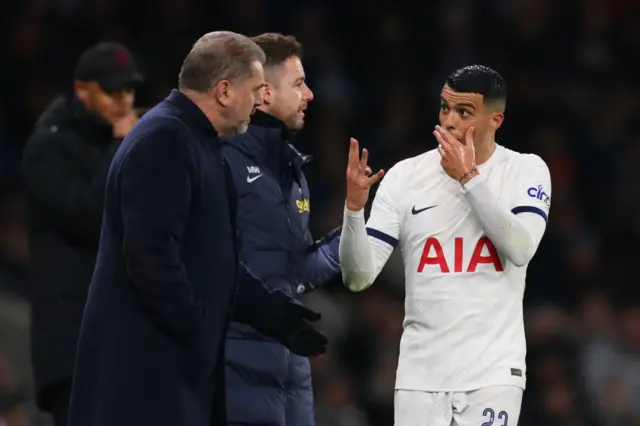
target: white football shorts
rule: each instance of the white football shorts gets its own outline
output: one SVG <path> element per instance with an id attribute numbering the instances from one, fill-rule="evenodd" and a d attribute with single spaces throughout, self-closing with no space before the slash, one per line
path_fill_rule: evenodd
<path id="1" fill-rule="evenodd" d="M 515 386 L 492 386 L 473 391 L 465 392 L 430 392 L 410 390 L 396 390 L 394 399 L 395 415 L 394 426 L 517 426 L 520 414 L 523 394 L 523 390 Z"/>

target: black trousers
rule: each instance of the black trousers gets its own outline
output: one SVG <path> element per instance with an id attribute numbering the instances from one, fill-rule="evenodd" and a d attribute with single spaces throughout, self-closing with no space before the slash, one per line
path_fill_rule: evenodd
<path id="1" fill-rule="evenodd" d="M 69 409 L 72 382 L 70 381 L 57 382 L 48 386 L 41 391 L 39 398 L 40 409 L 52 415 L 55 426 L 67 426 L 68 413 Z"/>

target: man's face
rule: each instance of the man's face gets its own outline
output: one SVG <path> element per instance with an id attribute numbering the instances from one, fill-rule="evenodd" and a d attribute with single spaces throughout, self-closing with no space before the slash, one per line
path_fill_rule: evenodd
<path id="1" fill-rule="evenodd" d="M 132 114 L 135 97 L 135 93 L 133 89 L 127 88 L 114 92 L 107 92 L 103 90 L 97 82 L 77 82 L 75 87 L 77 96 L 89 111 L 99 116 L 107 122 L 112 124 L 126 116 Z"/>
<path id="2" fill-rule="evenodd" d="M 292 130 L 300 130 L 304 125 L 305 111 L 308 105 L 313 99 L 313 93 L 307 85 L 305 81 L 305 72 L 300 58 L 294 56 L 289 58 L 280 66 L 274 69 L 267 87 L 263 88 L 265 104 L 269 104 L 265 109 L 265 111 L 283 121 L 286 126 Z"/>
<path id="3" fill-rule="evenodd" d="M 496 111 L 488 107 L 484 102 L 483 95 L 472 93 L 462 93 L 453 91 L 449 86 L 445 84 L 442 90 L 441 95 L 439 119 L 440 125 L 448 131 L 458 140 L 463 143 L 467 130 L 471 127 L 475 128 L 474 140 L 484 140 L 489 134 L 492 138 L 495 132 L 502 122 L 502 113 Z"/>
<path id="4" fill-rule="evenodd" d="M 250 77 L 232 84 L 232 90 L 230 90 L 230 96 L 226 115 L 228 122 L 227 129 L 221 132 L 223 136 L 230 136 L 243 133 L 247 130 L 250 121 L 250 117 L 255 111 L 256 107 L 260 106 L 263 102 L 260 90 L 265 83 L 263 66 L 260 62 L 256 61 L 251 66 L 252 73 Z"/>

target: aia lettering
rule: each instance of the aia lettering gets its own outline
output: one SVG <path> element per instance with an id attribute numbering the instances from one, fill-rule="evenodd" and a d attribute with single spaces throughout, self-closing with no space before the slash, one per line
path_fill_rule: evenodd
<path id="1" fill-rule="evenodd" d="M 454 241 L 453 272 L 475 272 L 479 264 L 493 264 L 496 271 L 499 272 L 505 271 L 494 244 L 486 236 L 479 239 L 476 244 L 465 270 L 463 254 L 464 245 L 462 237 L 456 237 Z M 452 272 L 449 263 L 446 258 L 442 246 L 437 238 L 431 237 L 426 240 L 418 267 L 417 272 L 423 272 L 426 265 L 436 265 L 440 267 L 441 272 L 446 273 Z M 485 250 L 489 254 L 482 254 Z"/>

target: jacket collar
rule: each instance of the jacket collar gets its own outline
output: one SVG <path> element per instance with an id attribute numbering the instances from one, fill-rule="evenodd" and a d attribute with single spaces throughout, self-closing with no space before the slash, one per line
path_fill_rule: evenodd
<path id="1" fill-rule="evenodd" d="M 267 162 L 274 161 L 279 161 L 288 157 L 290 153 L 287 148 L 293 137 L 293 133 L 289 131 L 284 122 L 272 115 L 266 113 L 260 110 L 257 110 L 251 117 L 251 123 L 248 132 L 256 137 L 258 143 L 251 147 L 260 157 L 266 158 Z"/>
<path id="2" fill-rule="evenodd" d="M 195 128 L 199 129 L 206 134 L 211 134 L 218 140 L 218 133 L 217 131 L 201 109 L 189 98 L 177 89 L 173 89 L 166 99 L 169 102 L 179 109 L 184 115 L 185 121 Z"/>
<path id="3" fill-rule="evenodd" d="M 284 141 L 289 141 L 293 139 L 293 133 L 286 126 L 283 121 L 270 114 L 264 112 L 258 109 L 251 117 L 251 124 L 255 126 L 261 127 L 266 129 L 277 130 L 281 140 Z"/>
<path id="4" fill-rule="evenodd" d="M 257 160 L 263 161 L 275 169 L 278 169 L 283 162 L 291 161 L 294 166 L 299 169 L 305 164 L 312 160 L 312 156 L 303 154 L 295 148 L 292 142 L 294 133 L 289 130 L 283 122 L 277 118 L 260 110 L 257 110 L 251 117 L 251 122 L 249 128 L 245 134 L 237 135 L 228 142 Z"/>

